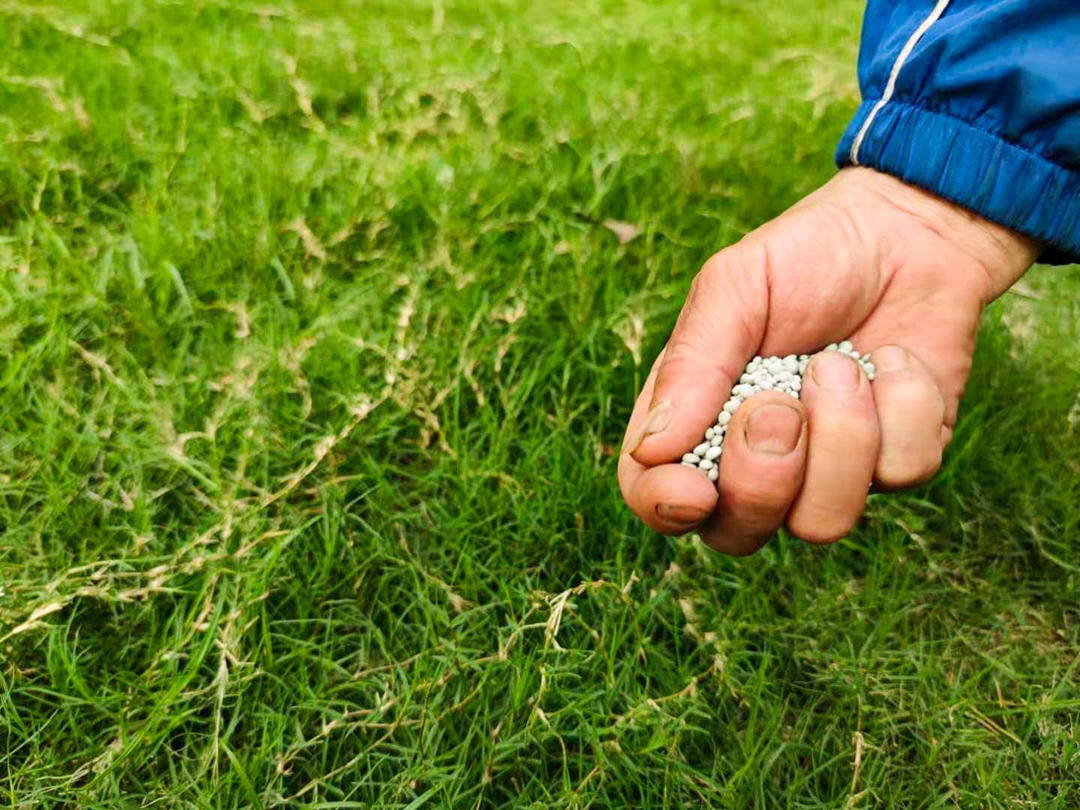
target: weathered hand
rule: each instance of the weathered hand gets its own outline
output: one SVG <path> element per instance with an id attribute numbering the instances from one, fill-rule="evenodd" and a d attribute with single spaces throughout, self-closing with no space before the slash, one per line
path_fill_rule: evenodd
<path id="1" fill-rule="evenodd" d="M 939 469 L 970 367 L 982 307 L 1006 290 L 1033 263 L 1038 248 L 1032 241 L 882 173 L 857 167 L 847 169 L 774 220 L 709 259 L 697 275 L 671 337 L 655 363 L 632 412 L 617 472 L 625 501 L 651 527 L 666 534 L 697 530 L 713 548 L 740 555 L 757 551 L 781 525 L 808 542 L 827 543 L 843 537 L 860 518 L 872 480 L 885 488 L 899 488 L 925 481 Z M 677 462 L 711 424 L 751 356 L 807 353 L 849 337 L 860 352 L 870 351 L 878 373 L 871 384 L 853 360 L 832 351 L 814 357 L 804 379 L 801 402 L 778 392 L 761 392 L 742 405 L 730 423 L 717 484 Z"/>

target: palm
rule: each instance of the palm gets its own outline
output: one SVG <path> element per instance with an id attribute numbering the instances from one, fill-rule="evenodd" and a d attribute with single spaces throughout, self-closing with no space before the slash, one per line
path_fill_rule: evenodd
<path id="1" fill-rule="evenodd" d="M 902 345 L 925 364 L 939 386 L 945 405 L 945 427 L 951 428 L 970 367 L 980 313 L 990 295 L 988 275 L 979 263 L 922 223 L 912 223 L 906 214 L 890 210 L 854 211 L 809 198 L 804 204 L 761 230 L 759 237 L 768 241 L 768 262 L 770 269 L 768 324 L 761 347 L 762 355 L 814 351 L 824 345 L 850 337 L 859 350 L 869 351 L 886 344 Z"/>

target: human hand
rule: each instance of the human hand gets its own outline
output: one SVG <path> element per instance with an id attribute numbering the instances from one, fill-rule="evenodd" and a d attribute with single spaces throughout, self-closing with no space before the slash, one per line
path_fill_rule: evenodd
<path id="1" fill-rule="evenodd" d="M 648 376 L 630 418 L 618 467 L 619 486 L 628 505 L 653 529 L 675 535 L 696 529 L 710 546 L 735 555 L 755 552 L 784 524 L 792 534 L 814 543 L 829 543 L 846 535 L 861 516 L 871 482 L 889 490 L 923 483 L 939 469 L 970 368 L 981 310 L 1016 281 L 1035 259 L 1038 249 L 1033 241 L 887 175 L 863 168 L 848 168 L 775 219 L 709 259 L 695 279 L 672 334 Z M 728 428 L 717 485 L 678 461 L 714 420 L 751 356 L 807 353 L 845 339 L 871 355 L 878 372 L 871 383 L 853 360 L 833 351 L 814 356 L 804 378 L 801 400 L 771 390 L 755 394 L 738 409 Z"/>

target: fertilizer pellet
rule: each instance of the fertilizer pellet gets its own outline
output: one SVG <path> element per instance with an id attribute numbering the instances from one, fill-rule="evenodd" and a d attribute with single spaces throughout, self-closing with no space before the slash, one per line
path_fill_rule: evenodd
<path id="1" fill-rule="evenodd" d="M 705 439 L 682 457 L 681 464 L 700 470 L 713 482 L 718 481 L 720 457 L 723 451 L 723 441 L 732 417 L 742 403 L 760 391 L 773 390 L 785 393 L 798 400 L 801 395 L 803 378 L 811 358 L 808 354 L 797 355 L 791 354 L 784 357 L 777 356 L 752 358 L 732 388 L 730 397 L 718 414 L 715 424 L 709 427 L 705 433 Z M 825 351 L 836 351 L 852 358 L 862 367 L 869 380 L 873 380 L 876 370 L 868 354 L 860 355 L 849 339 L 826 346 Z"/>

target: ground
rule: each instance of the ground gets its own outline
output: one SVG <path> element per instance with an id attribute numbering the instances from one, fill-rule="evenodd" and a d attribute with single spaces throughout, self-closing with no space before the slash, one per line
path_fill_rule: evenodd
<path id="1" fill-rule="evenodd" d="M 941 475 L 916 492 L 872 496 L 866 518 L 848 539 L 824 549 L 782 536 L 755 557 L 734 559 L 649 532 L 620 504 L 614 460 L 633 398 L 702 261 L 830 176 L 833 147 L 856 104 L 857 0 L 582 0 L 578 2 L 81 0 L 52 5 L 14 0 L 0 7 L 0 803 L 9 807 L 896 807 L 1080 807 L 1080 278 L 1076 268 L 1037 268 L 988 312 L 959 427 Z"/>

